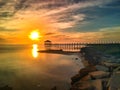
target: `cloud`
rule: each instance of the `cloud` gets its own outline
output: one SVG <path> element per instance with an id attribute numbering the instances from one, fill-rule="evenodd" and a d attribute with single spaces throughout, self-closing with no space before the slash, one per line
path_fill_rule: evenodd
<path id="1" fill-rule="evenodd" d="M 4 18 L 13 16 L 13 13 L 9 12 L 1 12 L 0 15 L 0 17 Z"/>
<path id="2" fill-rule="evenodd" d="M 55 35 L 54 35 L 50 37 L 53 42 L 55 41 L 56 42 L 71 42 L 69 41 L 73 39 L 68 35 L 61 34 L 57 34 Z"/>
<path id="3" fill-rule="evenodd" d="M 15 5 L 14 7 L 15 11 L 15 12 L 21 9 L 23 9 L 27 7 L 27 5 L 25 5 L 25 2 L 27 2 L 27 0 L 18 0 Z"/>
<path id="4" fill-rule="evenodd" d="M 6 2 L 2 0 L 1 2 L 0 0 L 0 7 L 1 9 L 3 5 L 4 6 L 6 3 Z"/>
<path id="5" fill-rule="evenodd" d="M 120 27 L 114 27 L 110 28 L 105 28 L 100 30 L 100 33 L 104 34 L 103 35 L 103 36 L 101 40 L 105 40 L 114 41 L 120 41 Z"/>
<path id="6" fill-rule="evenodd" d="M 0 37 L 0 44 L 6 43 L 8 41 L 5 39 Z"/>
<path id="7" fill-rule="evenodd" d="M 120 41 L 120 27 L 112 27 L 110 28 L 103 28 L 98 31 L 90 32 L 76 32 L 78 33 L 74 32 L 70 32 L 72 33 L 66 32 L 57 34 L 53 36 L 51 36 L 51 37 L 53 41 L 64 42 L 72 42 L 70 41 L 75 42 L 89 42 L 104 41 Z"/>
<path id="8" fill-rule="evenodd" d="M 106 28 L 108 27 L 116 27 L 120 25 L 120 23 L 118 20 L 120 14 L 119 11 L 120 9 L 117 9 L 120 7 L 113 8 L 115 9 L 111 8 L 108 9 L 109 5 L 111 7 L 115 5 L 111 4 L 115 2 L 118 0 L 0 0 L 0 32 L 11 33 L 15 32 L 16 33 L 20 31 L 19 35 L 24 36 L 30 32 L 35 29 L 39 29 L 40 32 L 47 37 L 57 41 L 61 40 L 65 40 L 72 41 L 70 40 L 77 41 L 90 41 L 100 39 L 115 37 L 116 36 L 111 34 L 113 33 L 117 35 L 117 30 L 115 30 L 113 29 L 115 28 L 110 29 L 110 28 L 107 30 Z M 16 37 L 17 37 L 17 33 L 16 35 L 12 35 Z M 116 32 L 111 31 L 112 29 L 115 31 Z M 11 35 L 7 34 L 5 34 L 9 36 Z M 119 37 L 118 35 L 116 38 Z"/>
<path id="9" fill-rule="evenodd" d="M 59 23 L 55 22 L 57 23 L 52 24 L 54 28 L 56 28 L 60 30 L 63 29 L 69 28 L 73 27 L 75 23 L 73 22 L 59 22 L 61 23 L 57 22 Z"/>
<path id="10" fill-rule="evenodd" d="M 0 37 L 0 41 L 7 41 L 5 39 L 1 38 Z"/>
<path id="11" fill-rule="evenodd" d="M 0 27 L 0 32 L 10 32 L 17 31 L 17 29 L 13 29 L 2 27 Z"/>
<path id="12" fill-rule="evenodd" d="M 45 36 L 49 36 L 50 34 L 50 36 L 55 34 L 56 33 L 49 32 L 44 34 Z"/>
<path id="13" fill-rule="evenodd" d="M 8 18 L 13 16 L 14 14 L 14 0 L 1 0 L 0 3 L 0 19 L 2 19 L 6 20 L 6 17 L 8 20 Z"/>

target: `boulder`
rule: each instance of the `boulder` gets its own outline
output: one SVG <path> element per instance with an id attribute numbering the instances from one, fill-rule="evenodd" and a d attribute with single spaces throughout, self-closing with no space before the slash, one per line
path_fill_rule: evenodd
<path id="1" fill-rule="evenodd" d="M 86 81 L 80 81 L 74 84 L 70 90 L 102 90 L 102 80 L 90 80 Z"/>
<path id="2" fill-rule="evenodd" d="M 57 90 L 57 87 L 55 85 L 52 89 L 51 87 L 51 90 Z"/>
<path id="3" fill-rule="evenodd" d="M 81 80 L 82 81 L 84 81 L 91 80 L 91 76 L 89 75 L 84 76 Z"/>
<path id="4" fill-rule="evenodd" d="M 13 90 L 12 87 L 10 87 L 7 85 L 3 87 L 0 87 L 0 90 Z"/>
<path id="5" fill-rule="evenodd" d="M 80 80 L 80 74 L 77 74 L 72 77 L 71 78 L 72 82 L 70 83 L 72 84 Z"/>
<path id="6" fill-rule="evenodd" d="M 71 78 L 72 82 L 71 84 L 73 84 L 81 79 L 87 75 L 88 75 L 89 72 L 97 71 L 96 70 L 95 66 L 88 66 L 84 68 L 82 68 L 79 72 L 79 74 L 77 74 Z"/>
<path id="7" fill-rule="evenodd" d="M 94 88 L 95 86 L 95 90 L 103 90 L 102 85 L 102 80 L 98 79 L 99 80 L 93 80 L 92 84 L 93 86 Z"/>
<path id="8" fill-rule="evenodd" d="M 89 66 L 89 64 L 87 60 L 82 60 L 82 64 L 83 63 L 85 67 Z"/>
<path id="9" fill-rule="evenodd" d="M 101 65 L 97 65 L 95 66 L 98 71 L 107 71 L 105 72 L 109 71 L 109 68 L 105 66 Z"/>
<path id="10" fill-rule="evenodd" d="M 109 83 L 110 78 L 104 78 L 106 79 L 102 79 L 102 84 L 103 90 L 109 90 L 108 81 Z"/>
<path id="11" fill-rule="evenodd" d="M 109 68 L 109 72 L 113 72 L 113 70 L 120 66 L 120 64 L 118 63 L 105 62 L 104 62 L 101 64 Z"/>
<path id="12" fill-rule="evenodd" d="M 109 72 L 99 71 L 93 71 L 95 72 L 90 72 L 89 75 L 90 75 L 92 79 L 100 79 L 109 77 L 110 72 L 109 74 Z"/>
<path id="13" fill-rule="evenodd" d="M 75 83 L 70 90 L 94 90 L 96 89 L 92 89 L 90 88 L 94 88 L 93 87 L 89 81 L 83 81 L 81 82 L 82 81 Z"/>
<path id="14" fill-rule="evenodd" d="M 86 67 L 81 69 L 79 72 L 82 76 L 82 74 L 85 75 L 86 75 L 90 72 L 96 71 L 97 70 L 95 66 L 88 66 Z"/>
<path id="15" fill-rule="evenodd" d="M 77 74 L 70 79 L 72 80 L 71 84 L 73 84 L 81 79 L 83 76 L 79 75 L 81 74 Z"/>
<path id="16" fill-rule="evenodd" d="M 120 66 L 120 64 L 118 63 L 106 62 L 102 62 L 102 64 L 108 67 L 112 67 L 115 68 L 119 66 Z"/>
<path id="17" fill-rule="evenodd" d="M 110 90 L 120 90 L 120 71 L 116 71 L 118 72 L 114 73 L 112 77 L 111 76 L 110 86 Z"/>

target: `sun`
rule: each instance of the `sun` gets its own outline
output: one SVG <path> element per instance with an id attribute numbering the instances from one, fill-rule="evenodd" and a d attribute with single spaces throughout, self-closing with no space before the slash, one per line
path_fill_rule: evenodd
<path id="1" fill-rule="evenodd" d="M 41 37 L 38 31 L 34 31 L 30 33 L 29 38 L 32 40 L 37 40 Z"/>

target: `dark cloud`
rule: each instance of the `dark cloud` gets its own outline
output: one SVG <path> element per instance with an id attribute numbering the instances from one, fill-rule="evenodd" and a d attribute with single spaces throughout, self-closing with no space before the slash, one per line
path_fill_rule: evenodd
<path id="1" fill-rule="evenodd" d="M 3 6 L 7 3 L 3 0 L 1 1 L 0 2 L 0 8 L 2 8 L 2 6 Z"/>
<path id="2" fill-rule="evenodd" d="M 75 3 L 84 2 L 93 1 L 97 1 L 95 0 L 28 0 L 32 3 L 37 3 L 50 2 L 59 3 L 64 2 L 70 4 L 71 3 Z"/>
<path id="3" fill-rule="evenodd" d="M 47 3 L 49 4 L 39 7 L 39 9 L 45 8 L 48 9 L 55 9 L 56 8 L 65 6 L 67 4 L 61 3 Z"/>
<path id="4" fill-rule="evenodd" d="M 0 37 L 0 42 L 2 42 L 7 41 L 5 39 Z"/>
<path id="5" fill-rule="evenodd" d="M 63 1 L 59 0 L 30 0 L 26 1 L 26 3 L 24 4 L 24 8 L 26 6 L 31 7 L 31 4 L 38 4 L 38 7 L 36 8 L 37 10 L 40 9 L 53 9 L 61 7 L 68 5 L 69 5 L 70 1 L 68 3 L 68 0 L 61 0 Z M 40 5 L 39 6 L 39 4 L 40 4 Z"/>
<path id="6" fill-rule="evenodd" d="M 27 5 L 25 5 L 25 2 L 28 0 L 18 0 L 14 7 L 16 11 L 27 7 Z"/>
<path id="7" fill-rule="evenodd" d="M 102 7 L 105 8 L 117 8 L 115 7 L 119 8 L 118 7 L 120 8 L 120 0 L 114 0 L 113 2 L 109 3 Z"/>
<path id="8" fill-rule="evenodd" d="M 52 32 L 44 34 L 47 36 L 50 35 L 54 35 L 56 33 L 50 33 Z"/>
<path id="9" fill-rule="evenodd" d="M 83 2 L 92 1 L 96 1 L 94 0 L 72 0 L 72 2 L 76 3 Z"/>
<path id="10" fill-rule="evenodd" d="M 71 37 L 67 35 L 62 35 L 58 34 L 60 35 L 51 36 L 54 38 L 62 38 L 60 39 L 64 38 L 62 39 L 67 39 Z"/>
<path id="11" fill-rule="evenodd" d="M 3 27 L 0 27 L 0 32 L 7 32 L 5 31 L 10 32 L 18 30 L 16 29 L 11 29 Z"/>
<path id="12" fill-rule="evenodd" d="M 77 38 L 67 35 L 54 35 L 56 36 L 51 36 L 52 39 L 50 40 L 53 40 L 54 42 L 54 40 L 58 42 L 63 42 L 64 41 L 68 42 L 75 41 L 76 39 L 80 39 L 78 38 Z"/>
<path id="13" fill-rule="evenodd" d="M 13 13 L 11 12 L 1 12 L 0 15 L 1 18 L 4 18 L 13 16 Z"/>
<path id="14" fill-rule="evenodd" d="M 53 9 L 57 8 L 71 5 L 77 3 L 81 3 L 82 1 L 82 3 L 90 1 L 96 1 L 94 0 L 61 0 L 63 1 L 59 0 L 18 0 L 15 6 L 15 10 L 25 9 L 26 8 L 31 7 L 31 4 L 41 4 L 41 6 L 38 6 L 37 10 L 38 9 L 44 9 L 42 8 L 46 9 L 44 8 L 49 9 Z"/>

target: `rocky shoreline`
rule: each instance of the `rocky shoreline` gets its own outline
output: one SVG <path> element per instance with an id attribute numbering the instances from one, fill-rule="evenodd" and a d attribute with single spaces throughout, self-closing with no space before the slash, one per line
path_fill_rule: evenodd
<path id="1" fill-rule="evenodd" d="M 84 62 L 85 68 L 80 69 L 80 71 L 76 75 L 71 78 L 72 82 L 71 81 L 71 86 L 70 90 L 120 90 L 120 63 L 113 62 L 117 60 L 113 59 L 115 58 L 109 55 L 106 55 L 103 53 L 99 51 L 98 51 L 92 47 L 86 47 L 82 48 L 80 52 L 81 54 L 80 59 L 81 57 L 83 64 Z"/>

